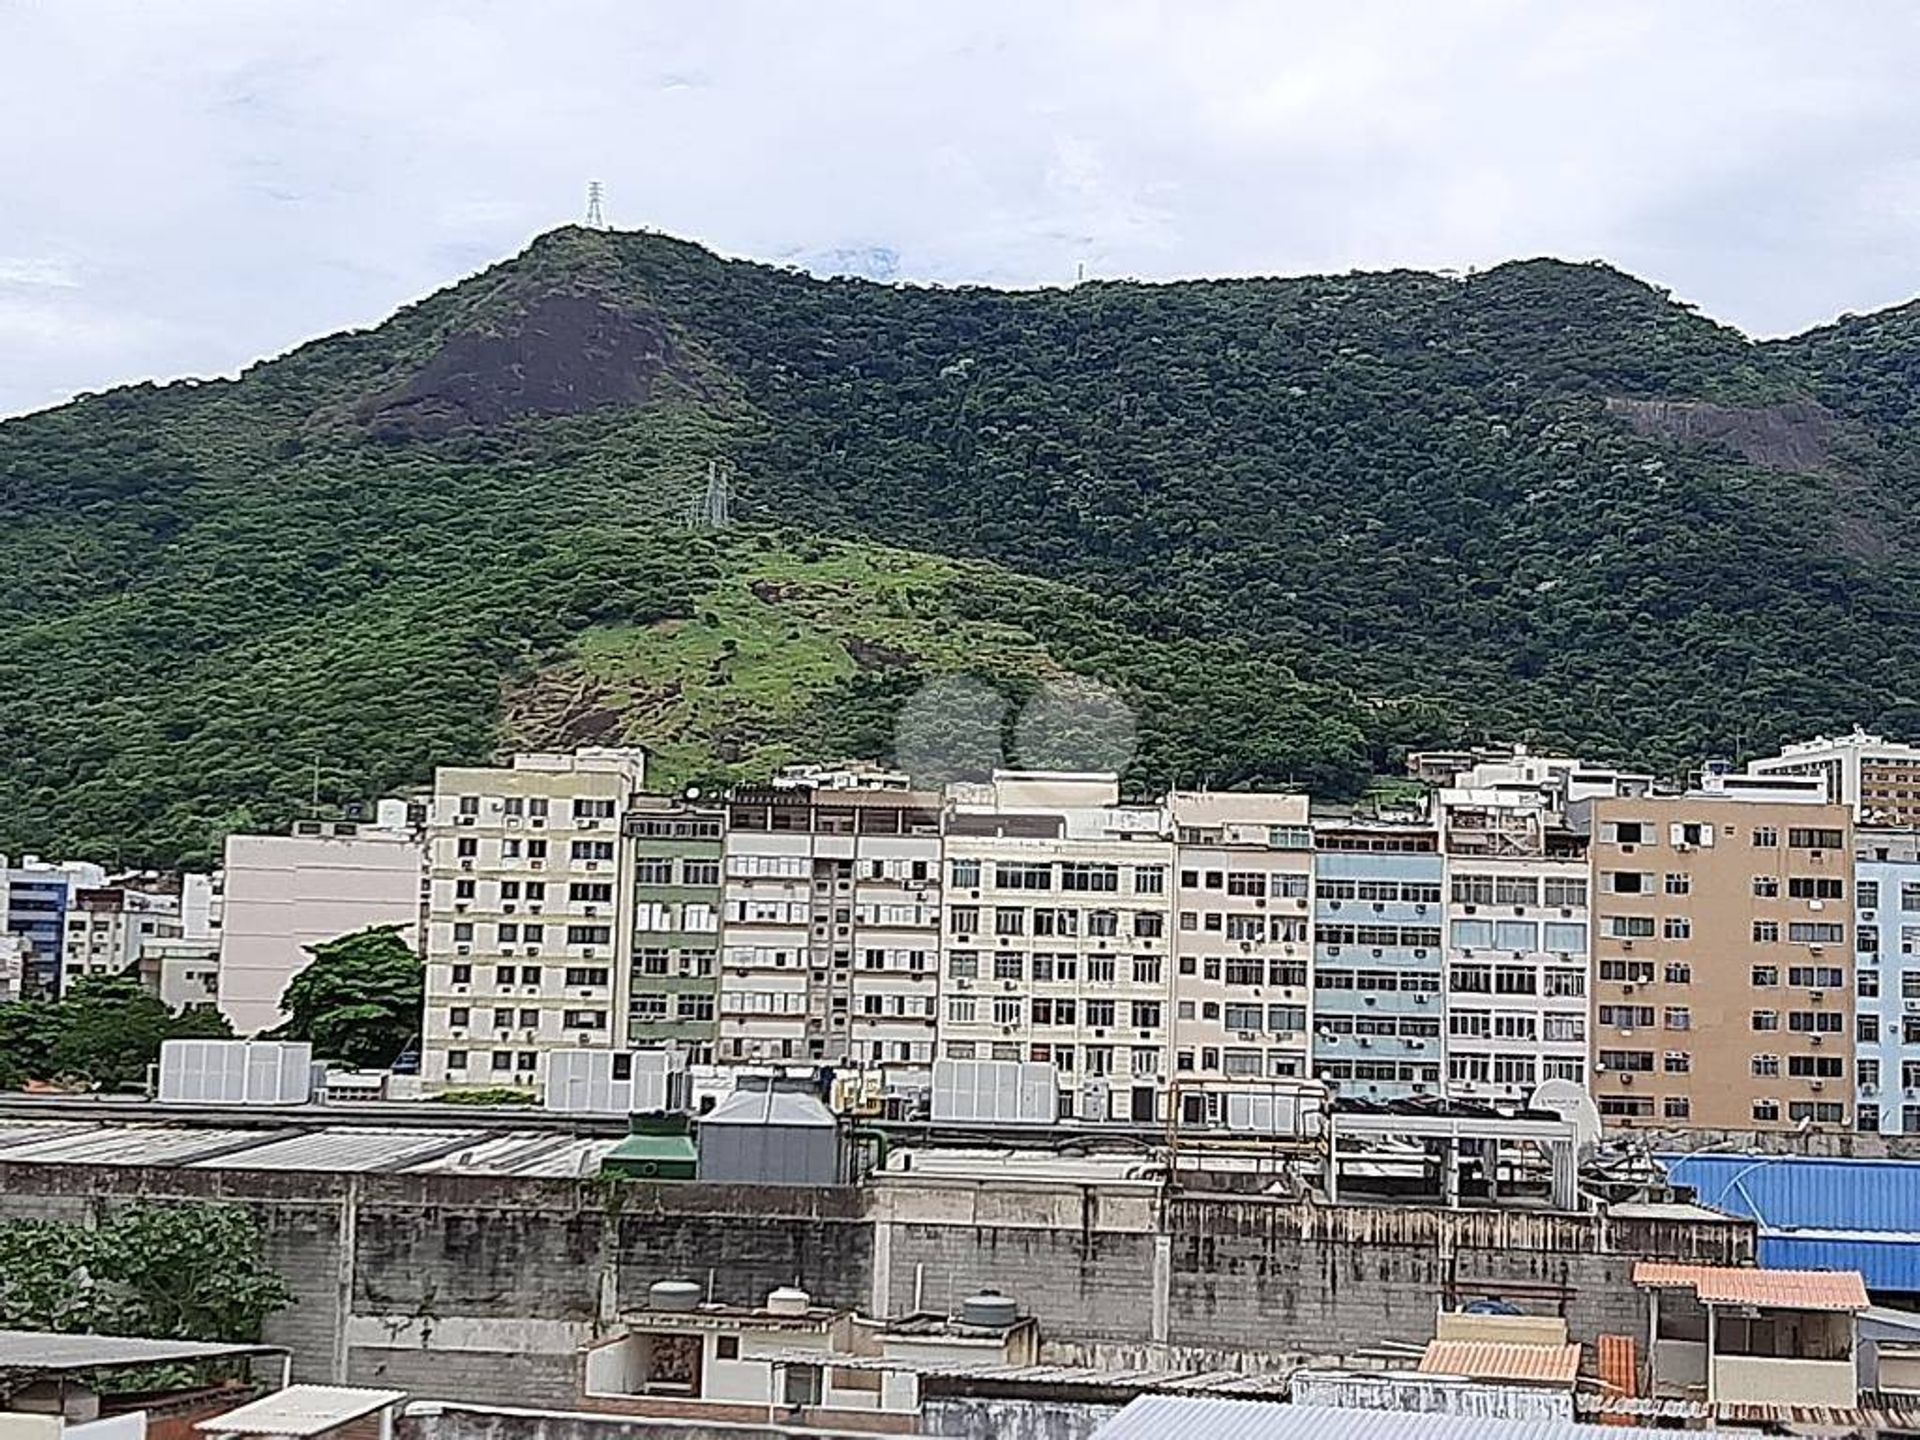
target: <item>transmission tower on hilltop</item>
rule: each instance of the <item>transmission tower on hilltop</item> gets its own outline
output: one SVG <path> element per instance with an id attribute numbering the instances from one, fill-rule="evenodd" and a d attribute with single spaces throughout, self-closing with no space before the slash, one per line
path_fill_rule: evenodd
<path id="1" fill-rule="evenodd" d="M 723 529 L 730 524 L 733 469 L 731 462 L 710 459 L 704 491 L 690 500 L 687 509 L 687 525 L 693 529 Z"/>
<path id="2" fill-rule="evenodd" d="M 603 186 L 599 180 L 589 180 L 587 190 L 587 199 L 585 224 L 587 228 L 603 230 L 608 229 L 603 210 Z"/>

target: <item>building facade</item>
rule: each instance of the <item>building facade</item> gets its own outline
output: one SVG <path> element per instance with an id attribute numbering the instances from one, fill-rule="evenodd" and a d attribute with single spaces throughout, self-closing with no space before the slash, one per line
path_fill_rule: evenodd
<path id="1" fill-rule="evenodd" d="M 67 915 L 77 889 L 105 887 L 108 879 L 103 867 L 83 862 L 50 863 L 33 856 L 24 856 L 17 865 L 10 865 L 0 855 L 0 916 L 7 931 L 23 942 L 18 956 L 22 969 L 19 986 L 25 996 L 57 997 L 62 989 L 61 967 L 67 932 Z"/>
<path id="2" fill-rule="evenodd" d="M 438 771 L 427 826 L 426 998 L 422 1042 L 422 1084 L 429 1090 L 504 1087 L 538 1089 L 544 1081 L 546 1056 L 554 1049 L 626 1047 L 632 912 L 622 892 L 623 870 L 630 875 L 621 822 L 644 782 L 644 754 L 637 750 L 590 748 L 568 754 L 520 753 L 507 768 L 446 767 Z"/>
<path id="3" fill-rule="evenodd" d="M 1175 837 L 1173 1081 L 1182 1094 L 1181 1117 L 1190 1123 L 1218 1121 L 1223 1085 L 1310 1074 L 1313 848 L 1306 795 L 1174 791 L 1166 802 Z"/>
<path id="4" fill-rule="evenodd" d="M 137 970 L 144 943 L 178 939 L 182 933 L 179 896 L 150 893 L 118 885 L 77 889 L 65 918 L 65 934 L 61 962 L 61 985 L 66 990 L 83 978 L 126 975 Z"/>
<path id="5" fill-rule="evenodd" d="M 1813 791 L 1711 788 L 1684 795 L 1599 799 L 1577 808 L 1591 838 L 1594 887 L 1593 1092 L 1608 1124 L 1737 1131 L 1850 1126 L 1853 1122 L 1854 978 L 1852 818 L 1847 806 L 1824 803 Z"/>
<path id="6" fill-rule="evenodd" d="M 670 1045 L 685 1051 L 692 1064 L 711 1064 L 715 1056 L 719 978 L 724 809 L 644 795 L 635 797 L 621 824 L 627 847 L 622 871 L 632 911 L 632 943 L 628 992 L 628 1040 L 636 1047 Z"/>
<path id="7" fill-rule="evenodd" d="M 1861 829 L 1855 834 L 1855 1061 L 1856 1129 L 1891 1134 L 1920 1134 L 1920 830 Z"/>
<path id="8" fill-rule="evenodd" d="M 1445 972 L 1443 942 L 1445 873 L 1436 826 L 1423 821 L 1326 820 L 1314 825 L 1312 1072 L 1345 1097 L 1376 1101 L 1442 1094 L 1444 1078 Z"/>
<path id="9" fill-rule="evenodd" d="M 421 838 L 406 822 L 404 803 L 382 826 L 303 822 L 289 836 L 232 835 L 226 841 L 218 930 L 208 927 L 218 938 L 218 1007 L 240 1037 L 271 1030 L 286 1019 L 280 1003 L 288 983 L 312 961 L 308 947 L 374 926 L 398 926 L 413 943 L 419 941 L 424 859 Z"/>
<path id="10" fill-rule="evenodd" d="M 1062 1114 L 1094 1119 L 1163 1119 L 1170 1080 L 1173 1025 L 1172 891 L 1175 851 L 1163 808 L 1121 805 L 1115 776 L 1005 771 L 984 787 L 955 787 L 947 819 L 940 1052 L 948 1059 L 1023 1060 L 1055 1066 Z"/>
<path id="11" fill-rule="evenodd" d="M 1820 737 L 1784 746 L 1780 754 L 1749 763 L 1747 773 L 1756 776 L 1814 776 L 1826 781 L 1828 800 L 1851 807 L 1858 825 L 1896 828 L 1920 826 L 1920 748 L 1857 730 L 1846 736 Z"/>
<path id="12" fill-rule="evenodd" d="M 1451 787 L 1437 793 L 1434 806 L 1447 873 L 1446 946 L 1446 1044 L 1448 1093 L 1457 1097 L 1524 1103 L 1544 1080 L 1586 1082 L 1587 1072 L 1590 953 L 1589 886 L 1585 838 L 1567 831 L 1559 787 L 1523 784 Z"/>
<path id="13" fill-rule="evenodd" d="M 941 801 L 937 795 L 877 785 L 792 783 L 736 789 L 727 799 L 718 1057 L 725 1062 L 853 1064 L 927 1074 L 934 1058 L 940 938 Z"/>

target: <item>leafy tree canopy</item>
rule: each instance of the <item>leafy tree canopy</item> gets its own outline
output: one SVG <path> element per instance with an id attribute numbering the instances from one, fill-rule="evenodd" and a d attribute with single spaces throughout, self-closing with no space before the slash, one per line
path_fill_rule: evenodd
<path id="1" fill-rule="evenodd" d="M 32 1000 L 0 1004 L 0 1087 L 16 1088 L 29 1081 L 66 1081 L 90 1084 L 103 1089 L 128 1089 L 143 1086 L 165 1040 L 179 1038 L 217 1038 L 232 1033 L 224 1017 L 209 1007 L 174 1012 L 130 978 L 91 975 L 78 980 L 58 1001 Z"/>
<path id="2" fill-rule="evenodd" d="M 397 927 L 379 925 L 307 948 L 313 959 L 289 984 L 281 1002 L 290 1019 L 275 1034 L 279 1038 L 312 1042 L 318 1056 L 359 1067 L 388 1067 L 417 1035 L 423 999 L 424 966 Z"/>

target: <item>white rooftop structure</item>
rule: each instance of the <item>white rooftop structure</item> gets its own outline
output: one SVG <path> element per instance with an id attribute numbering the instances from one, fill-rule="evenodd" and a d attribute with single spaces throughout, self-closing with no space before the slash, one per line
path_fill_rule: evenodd
<path id="1" fill-rule="evenodd" d="M 1338 1408 L 1247 1400 L 1149 1395 L 1136 1399 L 1094 1433 L 1093 1440 L 1670 1440 L 1674 1432 L 1633 1427 L 1587 1425 L 1559 1420 L 1509 1420 L 1427 1413 Z M 1728 1436 L 1730 1431 L 1691 1431 L 1691 1435 Z"/>
<path id="2" fill-rule="evenodd" d="M 299 1440 L 324 1433 L 402 1403 L 408 1397 L 404 1391 L 302 1384 L 289 1386 L 250 1403 L 198 1423 L 195 1428 L 212 1435 L 266 1435 Z"/>

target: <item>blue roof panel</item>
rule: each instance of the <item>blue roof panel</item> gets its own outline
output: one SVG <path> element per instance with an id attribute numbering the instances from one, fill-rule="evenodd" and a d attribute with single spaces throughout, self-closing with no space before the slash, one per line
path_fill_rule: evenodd
<path id="1" fill-rule="evenodd" d="M 1920 1162 L 1823 1159 L 1789 1156 L 1694 1155 L 1664 1157 L 1673 1183 L 1694 1186 L 1700 1204 L 1757 1220 L 1764 1230 L 1799 1229 L 1920 1233 Z"/>

